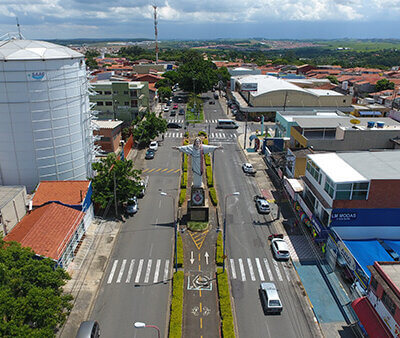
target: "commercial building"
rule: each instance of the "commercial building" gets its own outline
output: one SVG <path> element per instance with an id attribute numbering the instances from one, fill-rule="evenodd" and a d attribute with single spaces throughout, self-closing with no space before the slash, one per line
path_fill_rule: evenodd
<path id="1" fill-rule="evenodd" d="M 66 180 L 85 179 L 92 175 L 91 164 L 94 159 L 93 148 L 93 133 L 91 129 L 91 115 L 89 103 L 88 82 L 84 55 L 65 47 L 42 41 L 13 39 L 0 42 L 0 185 L 23 185 L 31 192 L 40 180 Z"/>
<path id="2" fill-rule="evenodd" d="M 103 152 L 112 152 L 116 153 L 119 149 L 121 138 L 122 133 L 121 133 L 123 121 L 103 120 L 94 120 L 93 123 L 95 126 L 95 130 L 93 131 L 94 135 L 99 137 L 99 141 L 95 141 L 95 145 L 99 146 Z"/>
<path id="3" fill-rule="evenodd" d="M 135 81 L 131 82 L 127 81 L 115 81 L 101 80 L 99 81 L 91 82 L 94 94 L 90 96 L 90 101 L 96 104 L 94 110 L 98 110 L 98 119 L 116 119 L 129 122 L 133 120 L 138 116 L 144 115 L 149 109 L 149 87 L 148 82 L 143 82 Z"/>
<path id="4" fill-rule="evenodd" d="M 4 235 L 7 235 L 21 219 L 25 216 L 27 207 L 27 199 L 26 188 L 23 186 L 0 186 L 0 224 L 1 226 L 0 231 L 2 231 Z"/>

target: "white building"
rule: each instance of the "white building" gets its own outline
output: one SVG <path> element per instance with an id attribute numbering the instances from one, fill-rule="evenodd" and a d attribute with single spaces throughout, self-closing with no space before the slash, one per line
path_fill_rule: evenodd
<path id="1" fill-rule="evenodd" d="M 89 103 L 87 73 L 83 55 L 66 47 L 42 41 L 13 39 L 0 42 L 0 185 L 25 185 L 30 192 L 42 180 L 74 180 L 85 179 L 91 175 L 91 164 L 93 157 L 93 135 L 90 122 L 91 118 Z"/>

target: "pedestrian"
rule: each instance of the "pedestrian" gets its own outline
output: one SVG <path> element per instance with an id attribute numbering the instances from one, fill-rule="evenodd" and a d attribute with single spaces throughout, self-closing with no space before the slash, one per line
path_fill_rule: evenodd
<path id="1" fill-rule="evenodd" d="M 162 141 L 164 141 L 164 134 L 162 134 Z"/>

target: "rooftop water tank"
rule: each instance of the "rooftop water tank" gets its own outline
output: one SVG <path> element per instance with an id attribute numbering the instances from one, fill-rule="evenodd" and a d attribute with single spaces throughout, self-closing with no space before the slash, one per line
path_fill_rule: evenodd
<path id="1" fill-rule="evenodd" d="M 373 128 L 375 126 L 375 122 L 373 121 L 368 121 L 367 124 L 368 129 L 369 128 Z"/>
<path id="2" fill-rule="evenodd" d="M 42 41 L 12 39 L 0 42 L 0 185 L 25 185 L 30 191 L 42 180 L 81 180 L 91 176 L 91 163 L 93 159 L 93 138 L 90 124 L 91 116 L 89 105 L 87 72 L 83 55 L 69 48 Z"/>
<path id="3" fill-rule="evenodd" d="M 384 122 L 378 121 L 377 121 L 376 125 L 377 123 L 377 128 L 383 128 L 385 124 Z"/>

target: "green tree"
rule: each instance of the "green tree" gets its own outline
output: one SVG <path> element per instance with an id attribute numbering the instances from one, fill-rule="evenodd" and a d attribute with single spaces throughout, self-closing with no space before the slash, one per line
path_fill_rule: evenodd
<path id="1" fill-rule="evenodd" d="M 63 294 L 62 288 L 70 277 L 66 271 L 61 268 L 55 268 L 55 262 L 48 258 L 38 259 L 34 251 L 29 248 L 22 248 L 18 242 L 6 242 L 0 239 L 0 309 L 1 313 L 0 332 L 0 337 L 54 337 L 56 328 L 64 323 L 68 314 L 72 307 L 72 296 Z"/>
<path id="2" fill-rule="evenodd" d="M 100 56 L 100 53 L 96 50 L 89 50 L 85 52 L 85 57 L 88 58 L 92 58 Z"/>
<path id="3" fill-rule="evenodd" d="M 136 126 L 132 133 L 134 139 L 139 145 L 141 147 L 148 145 L 150 141 L 166 131 L 167 129 L 167 122 L 163 118 L 159 117 L 158 118 L 154 112 L 150 112 L 145 114 L 144 118 Z"/>
<path id="4" fill-rule="evenodd" d="M 165 87 L 171 87 L 172 85 L 172 84 L 171 80 L 167 78 L 163 78 L 156 82 L 155 86 L 156 88 Z"/>
<path id="5" fill-rule="evenodd" d="M 326 77 L 330 82 L 334 84 L 338 84 L 339 83 L 337 77 L 334 76 L 334 75 L 330 75 Z"/>
<path id="6" fill-rule="evenodd" d="M 99 68 L 98 64 L 92 57 L 88 57 L 86 60 L 86 64 L 89 68 L 90 69 L 95 69 Z"/>
<path id="7" fill-rule="evenodd" d="M 170 80 L 171 85 L 175 84 L 179 82 L 179 77 L 178 72 L 174 71 L 168 71 L 163 74 L 163 77 Z"/>
<path id="8" fill-rule="evenodd" d="M 118 160 L 115 154 L 111 153 L 104 159 L 99 162 L 93 163 L 92 167 L 96 172 L 96 176 L 91 179 L 93 188 L 93 193 L 92 198 L 93 202 L 98 203 L 102 208 L 106 208 L 107 204 L 114 202 L 114 173 L 115 175 L 116 196 L 119 204 L 121 204 L 133 196 L 138 195 L 141 189 L 140 184 L 140 170 L 133 169 L 133 162 L 130 160 Z"/>
<path id="9" fill-rule="evenodd" d="M 380 91 L 388 89 L 394 89 L 394 83 L 390 81 L 387 79 L 382 79 L 378 81 L 377 82 L 375 86 L 376 90 L 376 91 Z"/>
<path id="10" fill-rule="evenodd" d="M 161 100 L 164 100 L 166 98 L 170 98 L 172 95 L 172 91 L 170 87 L 162 87 L 158 88 L 158 94 Z"/>

